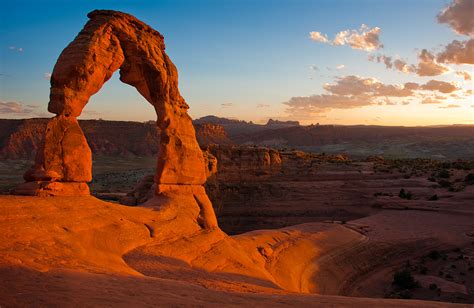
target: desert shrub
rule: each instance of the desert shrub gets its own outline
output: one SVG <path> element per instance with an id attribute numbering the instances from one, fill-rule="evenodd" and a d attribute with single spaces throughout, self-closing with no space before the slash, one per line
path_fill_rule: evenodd
<path id="1" fill-rule="evenodd" d="M 411 273 L 409 269 L 403 269 L 405 270 L 395 272 L 393 276 L 393 280 L 392 284 L 397 287 L 401 289 L 411 290 L 412 289 L 419 287 L 419 283 L 415 280 Z"/>
<path id="2" fill-rule="evenodd" d="M 413 196 L 411 192 L 409 191 L 404 191 L 406 190 L 402 188 L 399 193 L 399 197 L 403 199 L 411 200 Z"/>
<path id="3" fill-rule="evenodd" d="M 442 187 L 447 188 L 451 186 L 451 184 L 448 180 L 442 179 L 438 181 L 438 184 Z"/>
<path id="4" fill-rule="evenodd" d="M 437 290 L 438 288 L 437 284 L 433 283 L 429 285 L 429 289 L 432 290 Z"/>
<path id="5" fill-rule="evenodd" d="M 437 196 L 437 194 L 433 195 L 427 200 L 432 201 L 436 201 L 440 198 Z"/>
<path id="6" fill-rule="evenodd" d="M 436 250 L 432 250 L 427 256 L 431 259 L 434 260 L 438 260 L 442 256 L 440 252 Z"/>
<path id="7" fill-rule="evenodd" d="M 426 275 L 428 270 L 427 267 L 423 266 L 421 267 L 420 268 L 420 274 L 425 275 Z"/>
<path id="8" fill-rule="evenodd" d="M 467 174 L 464 180 L 464 182 L 465 182 L 469 185 L 470 185 L 474 184 L 474 173 L 470 173 L 468 174 Z"/>
<path id="9" fill-rule="evenodd" d="M 451 175 L 449 171 L 450 170 L 444 169 L 443 169 L 439 171 L 437 175 L 438 177 L 443 178 L 449 178 Z"/>

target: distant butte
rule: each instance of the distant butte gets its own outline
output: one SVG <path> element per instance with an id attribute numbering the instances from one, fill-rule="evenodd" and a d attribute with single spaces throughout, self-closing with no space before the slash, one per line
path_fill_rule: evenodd
<path id="1" fill-rule="evenodd" d="M 91 151 L 76 118 L 79 116 L 92 95 L 98 92 L 115 71 L 119 70 L 121 81 L 133 86 L 155 108 L 160 135 L 159 150 L 155 179 L 156 187 L 155 194 L 168 205 L 172 199 L 187 197 L 193 199 L 193 203 L 200 207 L 199 222 L 207 228 L 217 227 L 217 223 L 212 206 L 203 187 L 207 178 L 204 158 L 197 142 L 191 119 L 187 112 L 188 106 L 178 90 L 178 73 L 175 66 L 166 54 L 163 36 L 149 26 L 128 14 L 107 10 L 96 10 L 88 14 L 89 20 L 79 34 L 62 52 L 54 68 L 51 78 L 50 100 L 48 110 L 57 115 L 48 122 L 43 141 L 37 153 L 35 165 L 25 173 L 24 177 L 27 182 L 12 190 L 14 194 L 45 196 L 70 196 L 89 195 L 89 189 L 86 183 L 92 180 L 92 158 Z"/>

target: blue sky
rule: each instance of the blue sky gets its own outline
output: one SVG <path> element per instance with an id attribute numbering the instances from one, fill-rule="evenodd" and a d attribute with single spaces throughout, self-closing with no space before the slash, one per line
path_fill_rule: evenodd
<path id="1" fill-rule="evenodd" d="M 191 107 L 190 113 L 193 118 L 209 114 L 263 122 L 269 118 L 296 119 L 308 123 L 368 124 L 411 125 L 469 123 L 473 121 L 472 94 L 456 100 L 445 98 L 445 105 L 418 106 L 422 96 L 414 97 L 410 104 L 402 105 L 401 101 L 386 107 L 378 102 L 358 108 L 310 107 L 305 117 L 288 110 L 288 102 L 295 97 L 305 97 L 325 93 L 324 84 L 333 84 L 345 76 L 358 76 L 362 78 L 375 78 L 383 84 L 402 84 L 408 82 L 423 84 L 431 80 L 454 82 L 465 92 L 472 88 L 472 80 L 466 81 L 456 75 L 456 71 L 472 72 L 472 64 L 453 65 L 450 73 L 434 76 L 419 76 L 414 73 L 408 74 L 386 68 L 383 64 L 368 60 L 369 55 L 384 54 L 417 65 L 419 51 L 425 47 L 433 53 L 439 52 L 454 39 L 466 40 L 470 35 L 457 34 L 448 25 L 437 22 L 436 17 L 451 2 L 430 0 L 406 1 L 294 1 L 290 0 L 257 1 L 50 1 L 2 1 L 1 23 L 0 98 L 2 102 L 15 102 L 31 106 L 29 115 L 27 111 L 0 113 L 0 118 L 17 118 L 44 115 L 49 98 L 49 81 L 45 75 L 51 72 L 61 51 L 76 35 L 87 21 L 86 13 L 94 9 L 111 9 L 130 13 L 151 26 L 164 35 L 168 54 L 179 70 L 180 91 Z M 92 97 L 82 117 L 141 121 L 154 119 L 153 110 L 133 88 L 119 82 L 116 74 L 99 93 Z M 336 33 L 348 29 L 359 29 L 362 24 L 380 28 L 380 41 L 385 47 L 370 52 L 352 48 L 348 44 L 341 46 L 314 41 L 309 38 L 310 31 L 319 31 L 332 39 Z M 448 105 L 460 106 L 455 108 L 439 108 Z M 342 69 L 335 68 L 344 65 Z"/>

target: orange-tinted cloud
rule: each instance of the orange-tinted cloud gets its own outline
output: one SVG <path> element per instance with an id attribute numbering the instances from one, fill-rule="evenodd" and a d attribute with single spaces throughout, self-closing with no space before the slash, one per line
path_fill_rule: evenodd
<path id="1" fill-rule="evenodd" d="M 332 41 L 328 39 L 327 35 L 317 31 L 310 32 L 310 38 L 314 41 L 331 44 L 336 46 L 341 45 L 348 45 L 352 48 L 367 51 L 371 51 L 383 48 L 383 46 L 380 41 L 380 35 L 381 29 L 377 27 L 371 28 L 364 24 L 362 24 L 359 30 L 346 30 L 338 32 L 335 37 Z"/>
<path id="2" fill-rule="evenodd" d="M 454 0 L 451 4 L 442 11 L 437 17 L 439 23 L 447 23 L 456 33 L 464 35 L 474 36 L 474 2 L 471 0 Z"/>
<path id="3" fill-rule="evenodd" d="M 450 93 L 455 91 L 459 89 L 460 88 L 457 88 L 455 84 L 447 82 L 435 80 L 430 80 L 425 84 L 420 87 L 420 89 L 425 90 L 434 91 L 438 91 L 444 93 Z"/>
<path id="4" fill-rule="evenodd" d="M 329 41 L 327 35 L 323 34 L 320 32 L 312 31 L 314 32 L 310 32 L 310 36 L 311 40 L 320 42 L 325 43 L 327 43 Z"/>
<path id="5" fill-rule="evenodd" d="M 453 40 L 451 43 L 447 45 L 443 51 L 437 55 L 437 61 L 442 63 L 465 64 L 474 64 L 474 39 L 469 39 L 471 40 L 463 41 Z"/>
<path id="6" fill-rule="evenodd" d="M 393 60 L 392 57 L 388 56 L 381 54 L 383 55 L 376 55 L 378 56 L 370 55 L 368 56 L 369 61 L 374 61 L 380 63 L 384 63 L 387 69 L 392 69 L 405 73 L 411 73 L 416 71 L 416 69 L 414 65 L 410 65 L 405 61 L 401 59 L 397 59 Z"/>
<path id="7" fill-rule="evenodd" d="M 458 108 L 462 106 L 455 104 L 451 104 L 449 105 L 437 107 L 440 108 L 445 109 L 454 108 Z"/>
<path id="8" fill-rule="evenodd" d="M 394 85 L 386 85 L 373 78 L 363 78 L 358 76 L 350 75 L 351 76 L 338 77 L 335 84 L 326 84 L 322 87 L 329 92 L 338 95 L 353 95 L 355 96 L 360 95 L 383 96 L 403 97 L 410 96 L 414 94 L 413 90 L 417 89 L 418 84 L 412 83 L 408 83 L 408 86 Z"/>
<path id="9" fill-rule="evenodd" d="M 423 49 L 419 55 L 419 59 L 420 61 L 416 69 L 416 73 L 420 76 L 433 76 L 440 75 L 450 70 L 449 69 L 449 68 L 437 62 L 434 55 L 425 49 Z"/>
<path id="10" fill-rule="evenodd" d="M 439 104 L 443 103 L 443 102 L 433 97 L 426 97 L 420 102 L 423 104 Z"/>
<path id="11" fill-rule="evenodd" d="M 464 80 L 467 81 L 472 80 L 472 78 L 471 74 L 465 71 L 460 71 L 456 72 L 456 75 L 463 77 Z"/>

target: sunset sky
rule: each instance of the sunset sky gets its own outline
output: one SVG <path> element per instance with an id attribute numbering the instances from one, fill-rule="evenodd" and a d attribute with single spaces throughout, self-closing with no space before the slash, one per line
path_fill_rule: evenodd
<path id="1" fill-rule="evenodd" d="M 338 1 L 249 0 L 209 1 L 9 1 L 1 0 L 0 65 L 0 118 L 50 117 L 46 110 L 49 97 L 49 78 L 59 54 L 87 22 L 86 14 L 93 9 L 112 9 L 132 14 L 164 35 L 167 53 L 178 68 L 180 91 L 190 106 L 192 118 L 213 115 L 263 123 L 269 119 L 298 120 L 303 123 L 340 124 L 405 125 L 474 124 L 473 80 L 474 76 L 474 0 Z M 155 119 L 154 109 L 133 88 L 120 82 L 116 73 L 100 92 L 91 98 L 81 118 L 142 121 Z"/>

